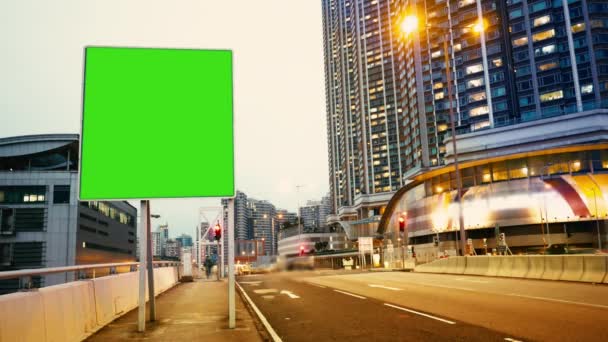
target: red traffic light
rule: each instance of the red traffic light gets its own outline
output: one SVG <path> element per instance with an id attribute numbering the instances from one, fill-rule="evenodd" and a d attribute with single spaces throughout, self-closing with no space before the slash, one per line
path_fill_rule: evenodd
<path id="1" fill-rule="evenodd" d="M 221 238 L 221 226 L 218 224 L 216 224 L 214 228 L 214 237 L 216 241 L 219 241 Z"/>
<path id="2" fill-rule="evenodd" d="M 399 224 L 399 228 L 400 232 L 404 232 L 405 230 L 406 220 L 404 216 L 399 216 L 398 220 Z"/>

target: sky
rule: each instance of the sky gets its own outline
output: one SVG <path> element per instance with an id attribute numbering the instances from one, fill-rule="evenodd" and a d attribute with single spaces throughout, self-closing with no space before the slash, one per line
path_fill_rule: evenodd
<path id="1" fill-rule="evenodd" d="M 234 82 L 236 187 L 252 197 L 271 201 L 278 207 L 295 211 L 298 203 L 319 199 L 328 192 L 328 168 L 324 86 L 321 1 L 249 0 L 170 0 L 57 0 L 51 1 L 29 0 L 1 0 L 0 5 L 0 41 L 2 45 L 0 56 L 0 137 L 35 134 L 60 133 L 80 133 L 83 60 L 83 47 L 90 45 L 148 47 L 229 49 L 234 51 Z M 162 215 L 156 223 L 169 223 L 171 237 L 184 233 L 192 235 L 199 219 L 199 207 L 219 207 L 218 199 L 151 200 L 152 213 Z M 123 153 L 136 153 L 138 146 L 125 146 Z M 205 215 L 212 221 L 214 215 L 211 208 Z M 303 185 L 297 195 L 295 185 Z"/>

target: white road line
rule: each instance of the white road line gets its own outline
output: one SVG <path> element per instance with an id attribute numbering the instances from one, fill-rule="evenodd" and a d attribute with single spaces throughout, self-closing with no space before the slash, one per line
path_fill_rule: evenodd
<path id="1" fill-rule="evenodd" d="M 309 283 L 307 284 L 311 285 L 321 288 L 326 288 L 326 286 L 324 286 L 312 283 Z"/>
<path id="2" fill-rule="evenodd" d="M 292 299 L 294 299 L 301 298 L 297 295 L 296 295 L 290 291 L 284 290 L 283 290 L 279 293 L 281 294 L 285 294 L 291 298 Z"/>
<path id="3" fill-rule="evenodd" d="M 454 278 L 454 280 L 461 281 L 469 282 L 474 283 L 486 284 L 490 282 L 489 281 L 476 279 L 462 278 Z"/>
<path id="4" fill-rule="evenodd" d="M 514 293 L 510 293 L 509 296 L 512 296 L 524 298 L 542 300 L 555 302 L 562 303 L 571 304 L 585 306 L 593 307 L 597 308 L 608 309 L 608 306 L 596 304 L 592 304 L 588 303 L 571 301 L 565 300 L 556 299 L 544 297 L 530 296 L 526 295 L 522 295 Z"/>
<path id="5" fill-rule="evenodd" d="M 251 299 L 240 285 L 238 282 L 236 284 L 240 290 L 243 295 L 251 306 L 266 329 L 274 342 L 282 342 L 282 340 L 275 331 L 265 317 L 253 302 Z"/>
<path id="6" fill-rule="evenodd" d="M 275 289 L 257 289 L 259 290 L 254 290 L 254 293 L 259 294 L 264 294 L 275 293 L 279 291 Z"/>
<path id="7" fill-rule="evenodd" d="M 402 289 L 398 288 L 385 286 L 381 285 L 373 284 L 368 284 L 369 287 L 376 288 L 381 288 L 394 291 L 399 291 Z"/>
<path id="8" fill-rule="evenodd" d="M 401 310 L 412 313 L 429 318 L 443 322 L 449 324 L 456 324 L 455 322 L 444 319 L 434 316 L 420 312 L 414 310 L 408 309 L 390 304 L 386 303 L 383 305 L 387 306 Z"/>
<path id="9" fill-rule="evenodd" d="M 335 292 L 337 292 L 347 295 L 355 297 L 361 299 L 366 299 L 366 297 L 361 296 L 347 292 L 339 290 L 334 289 Z"/>
<path id="10" fill-rule="evenodd" d="M 512 338 L 506 337 L 508 338 L 504 338 L 505 341 L 516 342 L 522 342 L 521 340 L 517 340 Z"/>

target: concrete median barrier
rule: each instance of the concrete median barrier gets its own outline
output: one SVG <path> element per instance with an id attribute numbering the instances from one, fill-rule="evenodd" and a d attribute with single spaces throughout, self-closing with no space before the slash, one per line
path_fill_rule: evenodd
<path id="1" fill-rule="evenodd" d="M 488 272 L 489 262 L 489 256 L 466 256 L 466 266 L 463 274 L 472 275 L 484 275 Z"/>
<path id="2" fill-rule="evenodd" d="M 537 255 L 529 255 L 528 258 L 529 264 L 528 271 L 525 278 L 530 279 L 541 279 L 545 270 L 545 256 Z"/>
<path id="3" fill-rule="evenodd" d="M 505 258 L 509 258 L 510 257 L 500 256 L 490 256 L 492 257 L 488 257 L 488 267 L 487 271 L 485 275 L 488 276 L 497 276 L 502 266 L 502 264 Z"/>
<path id="4" fill-rule="evenodd" d="M 580 281 L 583 275 L 584 271 L 584 256 L 580 255 L 567 255 L 562 257 L 563 261 L 563 271 L 559 279 L 565 281 Z"/>
<path id="5" fill-rule="evenodd" d="M 21 292 L 3 295 L 0 296 L 0 341 L 46 341 L 45 333 L 46 327 L 43 302 L 42 297 L 38 291 L 31 292 Z"/>
<path id="6" fill-rule="evenodd" d="M 447 273 L 448 267 L 448 260 L 447 258 L 444 258 L 437 260 L 437 272 L 440 273 Z"/>
<path id="7" fill-rule="evenodd" d="M 598 283 L 602 283 L 602 281 L 608 281 L 608 279 L 605 280 L 607 272 L 608 264 L 608 257 L 604 256 L 587 255 L 583 256 L 584 262 L 584 269 L 583 274 L 580 281 L 585 282 Z"/>
<path id="8" fill-rule="evenodd" d="M 530 268 L 529 263 L 529 256 L 511 256 L 510 258 L 512 261 L 512 267 L 510 277 L 519 278 L 527 278 L 528 273 Z"/>
<path id="9" fill-rule="evenodd" d="M 466 257 L 462 256 L 457 256 L 459 257 L 454 257 L 457 259 L 457 263 L 456 267 L 454 271 L 454 274 L 464 274 L 464 273 L 466 269 L 467 261 Z"/>
<path id="10" fill-rule="evenodd" d="M 514 258 L 516 257 L 510 256 L 501 256 L 501 261 L 496 276 L 505 277 L 511 277 L 513 272 L 514 262 Z"/>
<path id="11" fill-rule="evenodd" d="M 549 255 L 545 257 L 545 268 L 543 273 L 540 279 L 551 280 L 558 280 L 560 279 L 564 269 L 564 257 L 560 255 Z"/>

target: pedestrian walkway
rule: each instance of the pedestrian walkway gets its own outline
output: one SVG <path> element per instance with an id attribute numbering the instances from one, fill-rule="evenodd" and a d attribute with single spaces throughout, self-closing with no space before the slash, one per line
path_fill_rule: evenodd
<path id="1" fill-rule="evenodd" d="M 146 333 L 137 333 L 137 309 L 131 311 L 108 325 L 90 337 L 87 341 L 116 341 L 135 340 L 158 341 L 237 341 L 242 342 L 263 341 L 256 328 L 253 318 L 238 294 L 236 296 L 236 329 L 228 329 L 228 306 L 227 281 L 203 280 L 197 279 L 193 282 L 180 284 L 157 297 L 156 301 L 157 315 L 156 322 L 146 322 Z"/>

